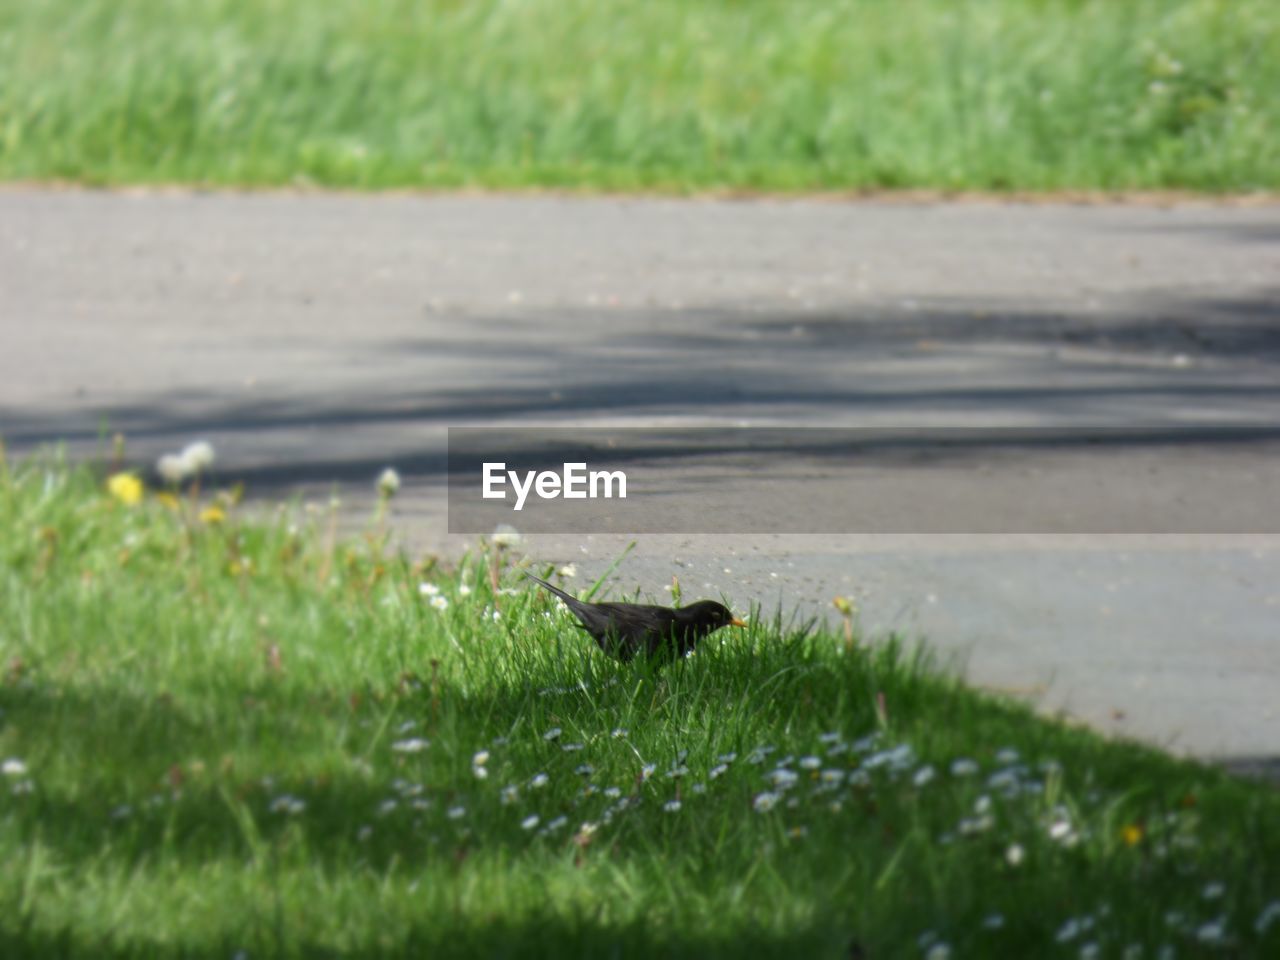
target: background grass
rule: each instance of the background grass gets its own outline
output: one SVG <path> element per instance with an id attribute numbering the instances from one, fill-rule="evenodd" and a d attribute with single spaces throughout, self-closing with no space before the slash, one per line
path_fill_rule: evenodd
<path id="1" fill-rule="evenodd" d="M 1059 188 L 1249 190 L 1280 187 L 1280 7 L 1272 0 L 714 0 L 463 2 L 459 0 L 186 0 L 44 0 L 0 3 L 0 178 L 63 178 L 93 183 L 319 184 L 341 186 L 564 186 L 627 189 L 761 188 L 775 190 L 887 187 L 1053 190 Z"/>
<path id="2" fill-rule="evenodd" d="M 335 541 L 325 512 L 283 509 L 265 520 L 243 519 L 225 496 L 220 516 L 151 495 L 135 506 L 113 499 L 91 472 L 38 464 L 0 477 L 0 955 L 16 957 L 581 956 L 1034 956 L 1206 954 L 1273 956 L 1280 944 L 1280 797 L 1274 789 L 1035 718 L 1024 708 L 972 693 L 884 639 L 847 649 L 842 635 L 797 633 L 775 620 L 717 638 L 661 673 L 603 659 L 551 599 L 505 569 L 498 592 L 479 554 L 448 571 L 389 552 L 378 526 L 356 541 Z"/>

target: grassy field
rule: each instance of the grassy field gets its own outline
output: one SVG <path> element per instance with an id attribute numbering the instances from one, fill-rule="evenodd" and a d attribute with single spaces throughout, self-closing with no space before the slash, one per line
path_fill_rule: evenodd
<path id="1" fill-rule="evenodd" d="M 629 190 L 919 188 L 1009 190 L 1185 188 L 1224 192 L 1280 188 L 1280 12 L 1275 0 L 708 0 L 463 2 L 459 0 L 189 0 L 45 0 L 0 3 L 0 178 L 59 178 L 95 183 L 315 184 L 358 187 L 559 186 Z"/>
<path id="2" fill-rule="evenodd" d="M 795 631 L 765 617 L 660 673 L 603 659 L 543 592 L 527 587 L 503 552 L 498 591 L 481 553 L 449 570 L 388 552 L 381 522 L 357 540 L 335 540 L 328 509 L 285 508 L 254 521 L 229 496 L 156 493 L 85 471 L 38 463 L 0 471 L 0 952 L 2 957 L 600 956 L 1045 957 L 1276 956 L 1280 951 L 1280 794 L 1271 788 L 1033 717 L 1026 709 L 965 690 L 892 642 Z"/>

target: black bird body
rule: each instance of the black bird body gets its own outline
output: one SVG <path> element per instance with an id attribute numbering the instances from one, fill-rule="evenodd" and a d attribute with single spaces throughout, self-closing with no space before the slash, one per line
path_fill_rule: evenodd
<path id="1" fill-rule="evenodd" d="M 629 661 L 641 654 L 651 659 L 673 659 L 687 655 L 703 637 L 725 626 L 746 626 L 723 605 L 714 601 L 704 600 L 676 609 L 653 605 L 610 602 L 596 603 L 582 601 L 536 576 L 525 574 L 562 600 L 577 617 L 581 625 L 596 641 L 603 652 L 623 661 Z"/>

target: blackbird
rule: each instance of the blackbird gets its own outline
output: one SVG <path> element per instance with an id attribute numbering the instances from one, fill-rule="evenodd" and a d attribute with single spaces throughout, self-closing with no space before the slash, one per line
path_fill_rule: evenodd
<path id="1" fill-rule="evenodd" d="M 623 661 L 629 661 L 641 654 L 653 660 L 670 660 L 687 655 L 702 638 L 724 626 L 745 627 L 746 623 L 738 619 L 723 605 L 714 601 L 704 600 L 676 609 L 653 605 L 608 602 L 594 603 L 582 601 L 536 576 L 525 573 L 529 578 L 540 584 L 562 600 L 580 621 L 580 626 L 594 638 L 603 652 Z"/>

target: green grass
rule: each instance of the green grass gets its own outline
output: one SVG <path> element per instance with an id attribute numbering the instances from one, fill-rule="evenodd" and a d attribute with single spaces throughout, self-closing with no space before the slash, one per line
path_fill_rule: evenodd
<path id="1" fill-rule="evenodd" d="M 564 186 L 622 190 L 919 188 L 1008 190 L 1109 189 L 1273 190 L 1280 186 L 1280 10 L 1274 0 L 937 0 L 525 0 L 499 3 L 456 0 L 188 0 L 11 0 L 0 5 L 0 178 L 61 178 L 92 183 L 314 184 L 357 187 Z"/>
<path id="2" fill-rule="evenodd" d="M 282 508 L 254 519 L 228 503 L 220 523 L 193 519 L 189 498 L 167 506 L 153 494 L 133 507 L 113 499 L 91 471 L 38 462 L 0 472 L 0 922 L 2 957 L 489 956 L 890 957 L 961 956 L 1076 957 L 1093 942 L 1110 958 L 1139 943 L 1150 958 L 1166 943 L 1179 955 L 1275 956 L 1280 950 L 1280 922 L 1257 929 L 1280 893 L 1280 796 L 1272 788 L 1034 717 L 1026 708 L 968 691 L 889 640 L 863 640 L 849 652 L 840 634 L 794 632 L 766 618 L 707 644 L 693 657 L 659 672 L 602 658 L 549 600 L 506 567 L 496 595 L 480 553 L 447 570 L 390 552 L 378 524 L 365 537 L 334 542 L 327 514 Z"/>

